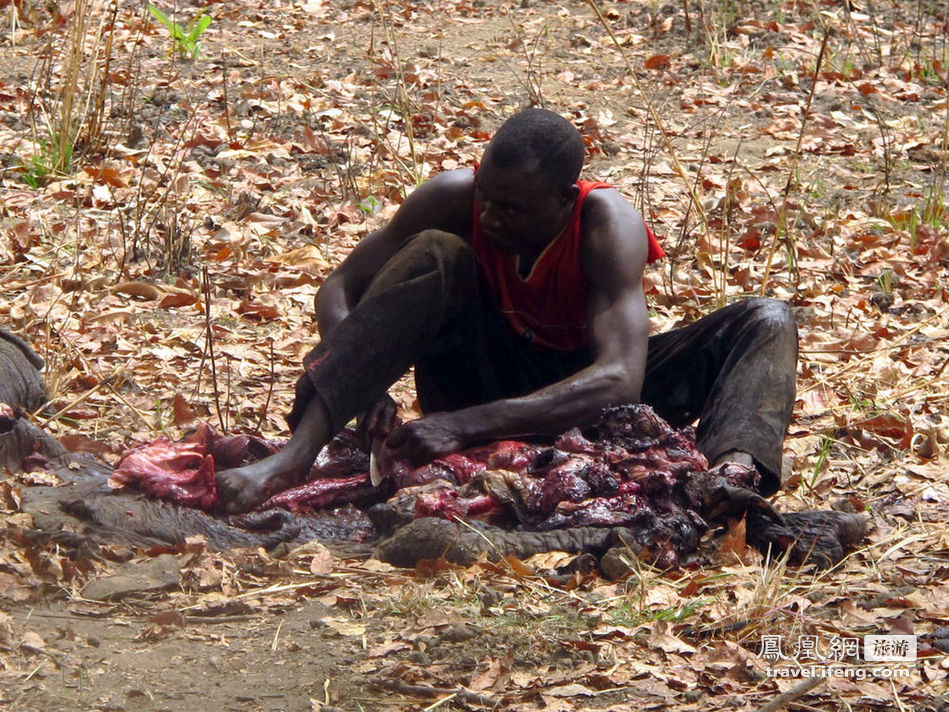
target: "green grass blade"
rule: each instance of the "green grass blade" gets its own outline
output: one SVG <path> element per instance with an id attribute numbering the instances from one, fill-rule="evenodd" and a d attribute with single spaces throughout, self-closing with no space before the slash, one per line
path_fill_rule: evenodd
<path id="1" fill-rule="evenodd" d="M 151 14 L 171 32 L 173 24 L 166 14 L 158 8 L 150 4 L 147 4 L 147 8 Z"/>
<path id="2" fill-rule="evenodd" d="M 186 35 L 181 27 L 170 19 L 165 13 L 155 6 L 148 4 L 147 8 L 155 18 L 165 26 L 171 36 L 178 42 L 182 42 L 186 39 Z"/>
<path id="3" fill-rule="evenodd" d="M 206 14 L 202 14 L 195 22 L 191 28 L 187 39 L 192 43 L 196 42 L 201 35 L 207 30 L 212 20 L 210 16 Z"/>

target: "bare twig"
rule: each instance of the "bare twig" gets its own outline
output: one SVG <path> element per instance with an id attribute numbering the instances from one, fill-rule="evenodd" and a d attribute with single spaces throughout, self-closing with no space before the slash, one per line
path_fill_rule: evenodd
<path id="1" fill-rule="evenodd" d="M 422 178 L 420 162 L 416 152 L 416 147 L 414 138 L 413 115 L 411 102 L 408 93 L 402 60 L 399 53 L 396 35 L 392 28 L 392 20 L 387 0 L 375 0 L 376 9 L 382 23 L 386 41 L 392 55 L 400 93 L 400 106 L 411 158 L 413 174 L 416 184 L 420 182 Z"/>
<path id="2" fill-rule="evenodd" d="M 275 374 L 275 360 L 274 343 L 273 338 L 269 338 L 269 351 L 270 381 L 266 399 L 256 426 L 254 432 L 260 434 L 264 419 L 268 411 L 272 396 L 276 379 Z"/>
<path id="3" fill-rule="evenodd" d="M 830 33 L 829 28 L 825 26 L 821 44 L 813 73 L 811 87 L 802 113 L 801 126 L 797 139 L 795 150 L 792 155 L 784 190 L 782 203 L 777 215 L 775 233 L 769 251 L 761 284 L 761 296 L 766 294 L 775 252 L 782 232 L 787 240 L 790 232 L 786 223 L 790 193 L 794 184 L 797 167 L 802 151 L 802 144 L 810 115 L 811 107 Z"/>
<path id="4" fill-rule="evenodd" d="M 615 35 L 609 22 L 603 14 L 596 0 L 587 0 L 587 4 L 591 7 L 607 32 L 628 70 L 628 75 L 633 82 L 635 87 L 642 97 L 648 114 L 658 129 L 663 140 L 663 144 L 673 163 L 673 168 L 686 190 L 698 214 L 706 236 L 711 240 L 711 231 L 708 218 L 693 186 L 693 182 L 679 160 L 677 152 L 672 144 L 670 136 L 661 117 L 653 104 L 647 97 L 634 68 L 623 47 Z"/>
<path id="5" fill-rule="evenodd" d="M 228 70 L 227 63 L 227 52 L 222 52 L 222 74 L 223 86 L 224 114 L 225 124 L 228 137 L 230 141 L 234 141 L 234 135 L 230 120 L 230 115 L 228 91 L 228 81 L 227 74 Z"/>
<path id="6" fill-rule="evenodd" d="M 205 314 L 206 349 L 211 377 L 215 408 L 220 426 L 222 431 L 226 431 L 225 421 L 222 413 L 215 358 L 213 346 L 214 342 L 214 337 L 210 314 L 211 308 L 211 283 L 208 269 L 205 265 L 202 269 L 202 285 Z"/>
<path id="7" fill-rule="evenodd" d="M 521 78 L 516 69 L 509 64 L 503 57 L 499 57 L 500 61 L 508 68 L 516 82 L 524 89 L 528 96 L 529 103 L 533 106 L 538 106 L 546 109 L 546 105 L 541 88 L 542 76 L 539 70 L 535 68 L 535 61 L 541 37 L 547 32 L 547 24 L 542 25 L 529 50 L 514 20 L 508 17 L 512 30 L 523 53 L 527 68 L 524 79 Z"/>
<path id="8" fill-rule="evenodd" d="M 801 697 L 824 681 L 823 678 L 813 677 L 802 682 L 790 690 L 777 696 L 770 702 L 759 708 L 758 712 L 776 712 Z"/>

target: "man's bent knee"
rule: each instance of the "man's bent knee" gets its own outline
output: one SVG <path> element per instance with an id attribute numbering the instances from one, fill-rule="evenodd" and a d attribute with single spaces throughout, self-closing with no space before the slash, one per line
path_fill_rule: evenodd
<path id="1" fill-rule="evenodd" d="M 464 239 L 453 233 L 437 230 L 424 230 L 409 238 L 375 275 L 360 299 L 360 303 L 392 288 L 410 283 L 414 283 L 416 289 L 440 291 L 442 295 L 461 293 L 468 294 L 477 292 L 478 274 L 477 262 L 473 251 Z M 431 299 L 442 299 L 432 294 Z"/>
<path id="2" fill-rule="evenodd" d="M 469 243 L 456 234 L 440 230 L 430 229 L 420 232 L 408 239 L 393 259 L 400 266 L 397 270 L 415 274 L 433 271 L 438 271 L 450 280 L 461 279 L 463 284 L 477 278 L 477 263 L 475 255 Z"/>
<path id="3" fill-rule="evenodd" d="M 474 258 L 470 245 L 462 238 L 456 234 L 434 229 L 429 229 L 420 232 L 408 239 L 400 251 L 420 253 L 427 255 L 437 255 L 444 259 L 453 259 L 459 256 Z"/>
<path id="4" fill-rule="evenodd" d="M 745 306 L 747 317 L 762 325 L 766 325 L 775 330 L 781 330 L 788 329 L 796 332 L 796 321 L 792 310 L 788 303 L 777 299 L 762 297 L 754 297 L 740 302 Z"/>

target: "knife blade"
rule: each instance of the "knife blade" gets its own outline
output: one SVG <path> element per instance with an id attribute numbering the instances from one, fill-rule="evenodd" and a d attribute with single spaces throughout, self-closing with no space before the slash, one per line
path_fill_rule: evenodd
<path id="1" fill-rule="evenodd" d="M 382 439 L 373 437 L 370 451 L 369 468 L 370 480 L 373 487 L 378 487 L 382 481 L 382 476 L 378 462 L 380 452 L 382 445 Z"/>

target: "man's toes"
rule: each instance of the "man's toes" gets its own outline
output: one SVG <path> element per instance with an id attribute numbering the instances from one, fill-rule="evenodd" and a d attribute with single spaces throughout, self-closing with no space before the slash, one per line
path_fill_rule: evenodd
<path id="1" fill-rule="evenodd" d="M 260 496 L 260 493 L 255 490 L 249 490 L 245 489 L 238 492 L 227 502 L 226 507 L 227 511 L 232 514 L 240 514 L 250 511 L 258 505 L 263 500 Z"/>
<path id="2" fill-rule="evenodd" d="M 240 506 L 236 500 L 228 500 L 225 505 L 225 511 L 229 514 L 242 514 L 245 510 Z"/>
<path id="3" fill-rule="evenodd" d="M 235 493 L 228 480 L 223 481 L 218 481 L 217 486 L 218 495 L 220 499 L 229 501 L 234 498 Z"/>

